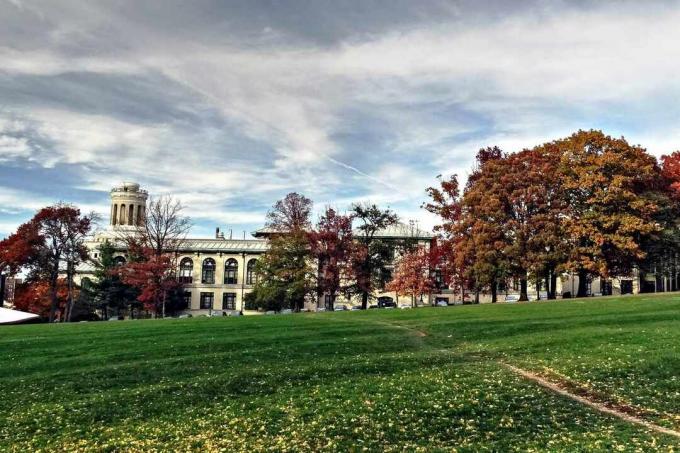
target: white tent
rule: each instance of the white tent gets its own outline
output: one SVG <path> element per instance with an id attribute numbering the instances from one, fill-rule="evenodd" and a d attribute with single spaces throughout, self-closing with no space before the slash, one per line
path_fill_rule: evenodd
<path id="1" fill-rule="evenodd" d="M 7 324 L 16 324 L 35 320 L 40 317 L 34 314 L 17 310 L 14 310 L 0 307 L 0 325 Z"/>

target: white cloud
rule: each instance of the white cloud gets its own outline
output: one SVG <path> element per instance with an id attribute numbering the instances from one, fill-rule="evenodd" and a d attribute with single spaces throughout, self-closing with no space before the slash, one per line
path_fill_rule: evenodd
<path id="1" fill-rule="evenodd" d="M 74 71 L 140 77 L 163 73 L 168 82 L 182 87 L 204 107 L 219 112 L 223 120 L 271 152 L 271 156 L 242 156 L 237 143 L 220 146 L 210 124 L 165 121 L 145 124 L 74 109 L 31 105 L 0 112 L 0 162 L 26 157 L 45 167 L 67 164 L 86 167 L 80 187 L 105 191 L 119 180 L 138 179 L 154 193 L 174 193 L 188 205 L 192 217 L 230 224 L 261 223 L 261 216 L 238 203 L 243 198 L 256 199 L 266 206 L 285 190 L 302 190 L 321 204 L 369 200 L 393 205 L 416 216 L 425 189 L 437 173 L 466 175 L 477 149 L 494 144 L 509 152 L 563 136 L 580 127 L 609 127 L 608 122 L 586 124 L 593 119 L 623 117 L 644 103 L 652 114 L 638 130 L 624 134 L 657 154 L 680 148 L 680 136 L 672 114 L 661 114 L 653 105 L 680 94 L 680 60 L 672 57 L 680 52 L 680 8 L 616 3 L 585 9 L 557 7 L 507 15 L 498 21 L 429 24 L 372 35 L 359 35 L 333 46 L 292 45 L 280 31 L 264 48 L 227 37 L 209 40 L 197 32 L 195 38 L 177 37 L 172 30 L 153 30 L 94 4 L 61 10 L 52 5 L 30 8 L 36 14 L 55 18 L 44 45 L 27 50 L 0 46 L 0 67 L 9 77 L 50 76 Z M 373 149 L 343 142 L 338 133 L 372 133 L 372 123 L 385 130 Z M 16 133 L 29 130 L 50 145 L 44 149 Z M 369 125 L 353 118 L 357 111 L 371 118 Z M 97 41 L 101 29 L 110 42 Z M 103 51 L 92 52 L 98 43 Z M 200 118 L 203 111 L 190 112 Z"/>

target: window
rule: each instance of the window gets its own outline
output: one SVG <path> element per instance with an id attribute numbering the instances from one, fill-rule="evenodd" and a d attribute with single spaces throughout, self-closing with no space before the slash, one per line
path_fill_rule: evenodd
<path id="1" fill-rule="evenodd" d="M 435 269 L 434 272 L 434 281 L 436 288 L 442 288 L 444 287 L 444 283 L 442 271 L 441 269 Z"/>
<path id="2" fill-rule="evenodd" d="M 222 309 L 227 310 L 236 310 L 236 293 L 225 293 L 224 292 L 223 297 Z"/>
<path id="3" fill-rule="evenodd" d="M 117 266 L 121 266 L 125 264 L 126 262 L 126 261 L 125 257 L 121 256 L 118 256 L 114 258 L 114 265 Z"/>
<path id="4" fill-rule="evenodd" d="M 193 266 L 193 262 L 190 258 L 186 257 L 181 260 L 180 265 L 179 278 L 179 282 L 184 284 L 188 284 L 192 283 Z"/>
<path id="5" fill-rule="evenodd" d="M 380 272 L 380 285 L 379 285 L 381 290 L 385 288 L 388 283 L 392 280 L 392 271 L 389 269 L 382 268 Z"/>
<path id="6" fill-rule="evenodd" d="M 246 282 L 247 285 L 254 285 L 257 281 L 257 276 L 255 267 L 257 263 L 257 259 L 251 259 L 248 263 L 247 265 Z"/>
<path id="7" fill-rule="evenodd" d="M 212 292 L 201 292 L 200 295 L 200 308 L 203 309 L 210 309 L 213 307 L 214 297 L 214 293 Z"/>
<path id="8" fill-rule="evenodd" d="M 187 291 L 186 290 L 183 294 L 183 301 L 185 305 L 185 308 L 191 308 L 191 292 Z"/>
<path id="9" fill-rule="evenodd" d="M 202 283 L 207 284 L 215 284 L 215 271 L 216 265 L 214 259 L 208 258 L 203 261 L 202 272 Z"/>
<path id="10" fill-rule="evenodd" d="M 237 279 L 238 271 L 238 264 L 236 260 L 231 258 L 226 261 L 225 266 L 224 284 L 237 284 L 238 278 Z"/>

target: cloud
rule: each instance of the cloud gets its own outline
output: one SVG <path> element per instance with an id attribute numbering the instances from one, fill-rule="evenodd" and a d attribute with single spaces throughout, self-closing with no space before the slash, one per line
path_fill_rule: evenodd
<path id="1" fill-rule="evenodd" d="M 275 199 L 292 190 L 301 191 L 323 205 L 372 200 L 417 217 L 425 189 L 439 173 L 465 176 L 478 148 L 497 144 L 509 152 L 563 136 L 579 128 L 598 128 L 643 144 L 656 154 L 680 148 L 677 128 L 680 61 L 670 57 L 680 52 L 680 9 L 676 2 L 513 2 L 394 2 L 390 9 L 368 2 L 354 9 L 329 1 L 312 2 L 299 12 L 283 4 L 253 2 L 225 7 L 202 1 L 192 5 L 168 0 L 163 6 L 133 2 L 75 4 L 68 2 L 12 2 L 0 22 L 0 166 L 31 174 L 49 175 L 71 188 L 77 202 L 94 203 L 105 210 L 108 188 L 122 180 L 138 180 L 154 194 L 172 193 L 184 201 L 200 232 L 217 222 L 255 228 Z"/>

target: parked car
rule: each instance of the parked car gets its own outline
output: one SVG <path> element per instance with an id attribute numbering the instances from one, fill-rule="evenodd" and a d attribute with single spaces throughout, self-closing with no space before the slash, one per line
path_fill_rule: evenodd
<path id="1" fill-rule="evenodd" d="M 396 303 L 395 303 L 393 298 L 388 296 L 382 296 L 377 299 L 379 309 L 380 308 L 396 308 Z"/>
<path id="2" fill-rule="evenodd" d="M 291 314 L 294 312 L 290 309 L 284 309 L 279 313 L 284 314 Z"/>
<path id="3" fill-rule="evenodd" d="M 515 294 L 509 294 L 505 296 L 505 302 L 511 303 L 518 302 L 519 300 L 519 295 Z"/>
<path id="4" fill-rule="evenodd" d="M 398 308 L 401 309 L 410 309 L 413 307 L 409 304 L 401 303 L 403 304 L 399 304 Z"/>
<path id="5" fill-rule="evenodd" d="M 212 317 L 219 317 L 226 316 L 226 313 L 222 311 L 214 311 L 209 315 Z"/>
<path id="6" fill-rule="evenodd" d="M 316 310 L 316 312 L 324 312 L 328 310 L 324 307 L 317 307 Z"/>
<path id="7" fill-rule="evenodd" d="M 355 305 L 350 308 L 351 311 L 358 311 L 362 310 L 362 307 L 359 305 Z"/>
<path id="8" fill-rule="evenodd" d="M 435 307 L 447 307 L 448 305 L 447 301 L 443 300 L 437 300 L 435 303 Z"/>
<path id="9" fill-rule="evenodd" d="M 270 310 L 268 311 L 267 311 L 263 314 L 268 315 L 275 315 L 276 313 L 276 311 Z"/>
<path id="10" fill-rule="evenodd" d="M 368 307 L 368 309 L 377 309 L 380 307 L 376 304 L 370 304 Z"/>
<path id="11" fill-rule="evenodd" d="M 349 309 L 344 305 L 337 305 L 334 307 L 334 311 L 345 311 Z"/>

